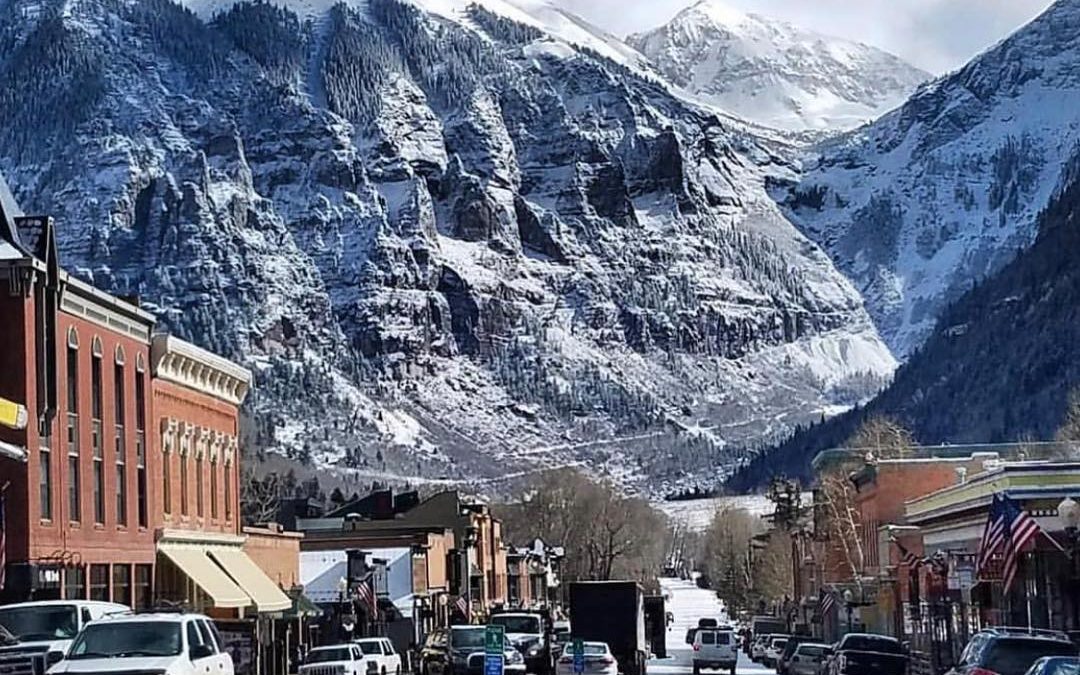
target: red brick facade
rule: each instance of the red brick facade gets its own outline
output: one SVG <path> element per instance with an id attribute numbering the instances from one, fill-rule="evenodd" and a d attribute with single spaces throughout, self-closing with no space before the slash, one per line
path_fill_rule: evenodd
<path id="1" fill-rule="evenodd" d="M 0 455 L 0 486 L 5 485 L 7 581 L 0 600 L 76 597 L 109 600 L 144 606 L 152 602 L 157 561 L 156 540 L 162 530 L 192 530 L 239 535 L 238 409 L 250 376 L 238 366 L 174 338 L 153 335 L 155 318 L 135 305 L 103 293 L 45 264 L 36 254 L 0 260 L 0 314 L 6 319 L 0 330 L 0 397 L 25 405 L 30 422 L 24 430 L 0 429 L 0 439 L 25 452 L 25 462 Z M 164 503 L 166 457 L 172 488 L 169 509 Z"/>

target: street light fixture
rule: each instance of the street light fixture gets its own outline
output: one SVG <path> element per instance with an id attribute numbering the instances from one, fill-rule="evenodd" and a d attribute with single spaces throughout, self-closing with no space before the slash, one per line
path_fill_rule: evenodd
<path id="1" fill-rule="evenodd" d="M 847 632 L 852 633 L 852 619 L 854 603 L 854 595 L 850 589 L 846 589 L 843 594 L 843 598 L 846 606 L 847 618 Z"/>
<path id="2" fill-rule="evenodd" d="M 1072 622 L 1073 630 L 1080 630 L 1080 568 L 1080 529 L 1080 503 L 1069 497 L 1065 497 L 1058 505 L 1057 512 L 1064 525 L 1064 531 L 1066 538 L 1067 553 L 1069 557 L 1072 606 Z"/>

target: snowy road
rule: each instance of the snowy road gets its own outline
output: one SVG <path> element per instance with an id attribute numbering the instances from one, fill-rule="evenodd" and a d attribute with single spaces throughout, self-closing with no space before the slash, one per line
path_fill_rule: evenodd
<path id="1" fill-rule="evenodd" d="M 720 621 L 726 620 L 726 614 L 721 603 L 713 591 L 700 589 L 691 581 L 664 578 L 660 580 L 662 592 L 667 596 L 666 609 L 672 613 L 674 619 L 667 636 L 667 647 L 669 658 L 650 661 L 648 667 L 648 675 L 679 675 L 692 672 L 691 656 L 692 652 L 690 646 L 685 644 L 685 637 L 688 629 L 695 626 L 700 618 L 714 618 Z M 740 651 L 737 675 L 775 675 L 775 671 L 754 663 Z M 703 671 L 711 675 L 715 671 Z"/>

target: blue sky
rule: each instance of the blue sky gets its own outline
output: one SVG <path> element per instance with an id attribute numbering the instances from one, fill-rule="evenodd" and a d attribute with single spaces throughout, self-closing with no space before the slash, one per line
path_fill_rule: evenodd
<path id="1" fill-rule="evenodd" d="M 718 0 L 734 8 L 787 20 L 806 28 L 868 43 L 895 53 L 917 66 L 936 74 L 957 68 L 978 53 L 989 47 L 1040 13 L 1052 3 L 1048 0 Z M 610 32 L 621 35 L 649 29 L 665 22 L 694 0 L 551 0 Z"/>

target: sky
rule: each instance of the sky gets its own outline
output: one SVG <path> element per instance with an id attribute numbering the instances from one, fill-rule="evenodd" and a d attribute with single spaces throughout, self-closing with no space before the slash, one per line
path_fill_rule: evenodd
<path id="1" fill-rule="evenodd" d="M 1051 4 L 1051 0 L 715 0 L 741 10 L 783 19 L 805 28 L 867 43 L 897 54 L 913 64 L 935 74 L 940 74 L 961 66 L 972 57 L 991 46 L 1040 13 Z M 609 32 L 621 36 L 659 26 L 695 0 L 550 0 L 555 4 L 570 10 Z"/>

